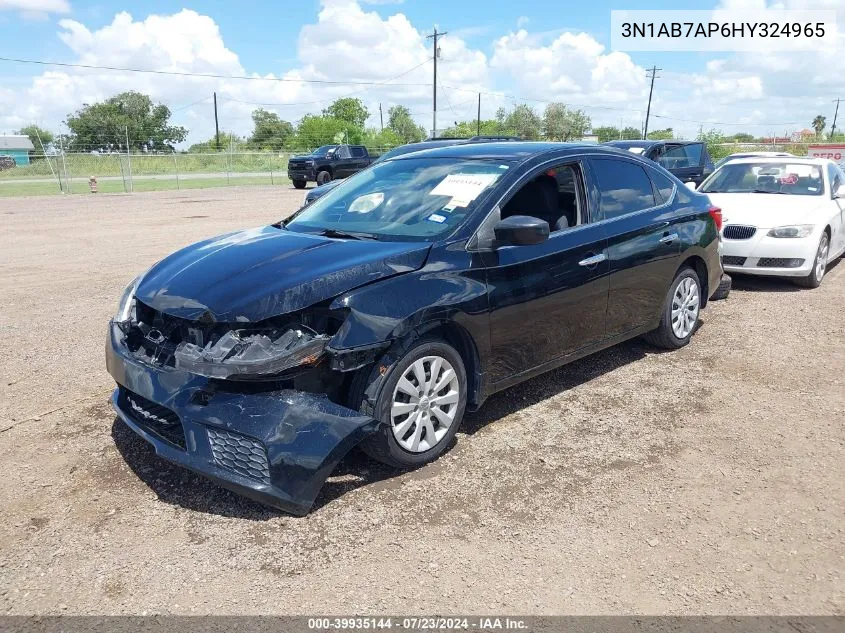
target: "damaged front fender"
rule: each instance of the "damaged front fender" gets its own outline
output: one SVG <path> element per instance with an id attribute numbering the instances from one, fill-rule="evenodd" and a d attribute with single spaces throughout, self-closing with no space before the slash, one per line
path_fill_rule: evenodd
<path id="1" fill-rule="evenodd" d="M 380 429 L 382 423 L 364 414 L 336 404 L 322 395 L 286 389 L 256 393 L 243 393 L 220 388 L 218 381 L 175 369 L 149 366 L 126 354 L 120 340 L 120 330 L 112 325 L 106 348 L 107 369 L 118 384 L 111 401 L 119 418 L 152 445 L 160 457 L 201 474 L 229 489 L 292 514 L 303 515 L 309 511 L 326 479 L 342 458 L 357 444 Z"/>

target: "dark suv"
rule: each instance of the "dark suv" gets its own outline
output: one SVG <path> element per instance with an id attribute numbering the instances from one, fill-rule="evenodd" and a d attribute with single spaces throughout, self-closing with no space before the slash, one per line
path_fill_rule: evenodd
<path id="1" fill-rule="evenodd" d="M 358 145 L 326 145 L 315 150 L 311 154 L 290 157 L 288 164 L 288 176 L 296 188 L 303 189 L 308 181 L 322 185 L 332 180 L 346 178 L 369 166 L 372 160 L 365 146 Z"/>
<path id="2" fill-rule="evenodd" d="M 479 409 L 490 394 L 640 334 L 657 346 L 674 350 L 688 343 L 699 325 L 699 314 L 720 284 L 720 210 L 654 163 L 628 152 L 587 144 L 509 142 L 455 145 L 408 154 L 373 165 L 283 222 L 212 238 L 174 252 L 128 285 L 107 331 L 106 366 L 118 385 L 112 400 L 119 417 L 166 459 L 203 474 L 229 488 L 293 513 L 307 513 L 329 473 L 356 444 L 375 459 L 399 468 L 414 468 L 436 459 L 450 447 L 465 411 Z"/>
<path id="3" fill-rule="evenodd" d="M 685 183 L 692 182 L 698 185 L 714 171 L 714 164 L 703 142 L 674 140 L 658 141 L 637 140 L 623 141 L 609 141 L 605 145 L 627 150 L 645 157 L 656 162 Z"/>

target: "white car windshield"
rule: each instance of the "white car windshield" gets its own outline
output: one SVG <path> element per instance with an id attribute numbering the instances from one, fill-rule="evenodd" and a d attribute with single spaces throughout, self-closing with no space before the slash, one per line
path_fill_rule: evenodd
<path id="1" fill-rule="evenodd" d="M 825 192 L 821 166 L 807 163 L 773 162 L 763 162 L 759 163 L 743 162 L 725 164 L 712 174 L 698 190 L 703 193 L 756 193 L 813 196 L 821 196 Z"/>
<path id="2" fill-rule="evenodd" d="M 483 194 L 507 171 L 508 165 L 498 161 L 435 158 L 408 158 L 385 161 L 357 174 L 344 183 L 303 209 L 283 225 L 290 231 L 325 234 L 363 239 L 403 240 L 434 240 L 451 232 L 474 210 Z"/>

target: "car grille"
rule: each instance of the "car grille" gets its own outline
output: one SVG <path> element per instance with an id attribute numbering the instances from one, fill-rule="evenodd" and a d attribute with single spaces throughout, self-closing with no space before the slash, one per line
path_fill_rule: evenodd
<path id="1" fill-rule="evenodd" d="M 756 232 L 756 227 L 741 225 L 726 225 L 723 230 L 723 236 L 725 239 L 740 240 L 750 239 Z"/>
<path id="2" fill-rule="evenodd" d="M 145 430 L 168 443 L 184 450 L 186 446 L 184 430 L 178 415 L 168 408 L 153 402 L 125 388 L 121 388 L 118 397 L 119 406 L 136 424 Z"/>
<path id="3" fill-rule="evenodd" d="M 304 161 L 300 161 L 290 160 L 288 164 L 289 169 L 298 170 L 302 170 L 306 168 L 306 164 Z"/>
<path id="4" fill-rule="evenodd" d="M 723 256 L 722 261 L 723 265 L 736 266 L 743 266 L 745 263 L 747 258 L 738 256 Z"/>
<path id="5" fill-rule="evenodd" d="M 757 263 L 757 267 L 784 268 L 797 268 L 803 265 L 805 260 L 800 258 L 760 258 Z"/>
<path id="6" fill-rule="evenodd" d="M 241 475 L 270 484 L 269 464 L 265 448 L 261 442 L 252 438 L 233 432 L 207 426 L 207 432 L 215 464 Z"/>

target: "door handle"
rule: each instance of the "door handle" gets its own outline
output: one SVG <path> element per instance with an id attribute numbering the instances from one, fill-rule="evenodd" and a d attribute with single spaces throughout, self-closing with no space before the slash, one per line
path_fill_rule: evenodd
<path id="1" fill-rule="evenodd" d="M 659 241 L 664 244 L 670 244 L 679 238 L 679 236 L 676 232 L 662 236 Z"/>
<path id="2" fill-rule="evenodd" d="M 593 266 L 602 262 L 606 261 L 607 257 L 604 253 L 600 253 L 584 259 L 578 262 L 579 266 L 584 266 L 586 267 Z"/>

